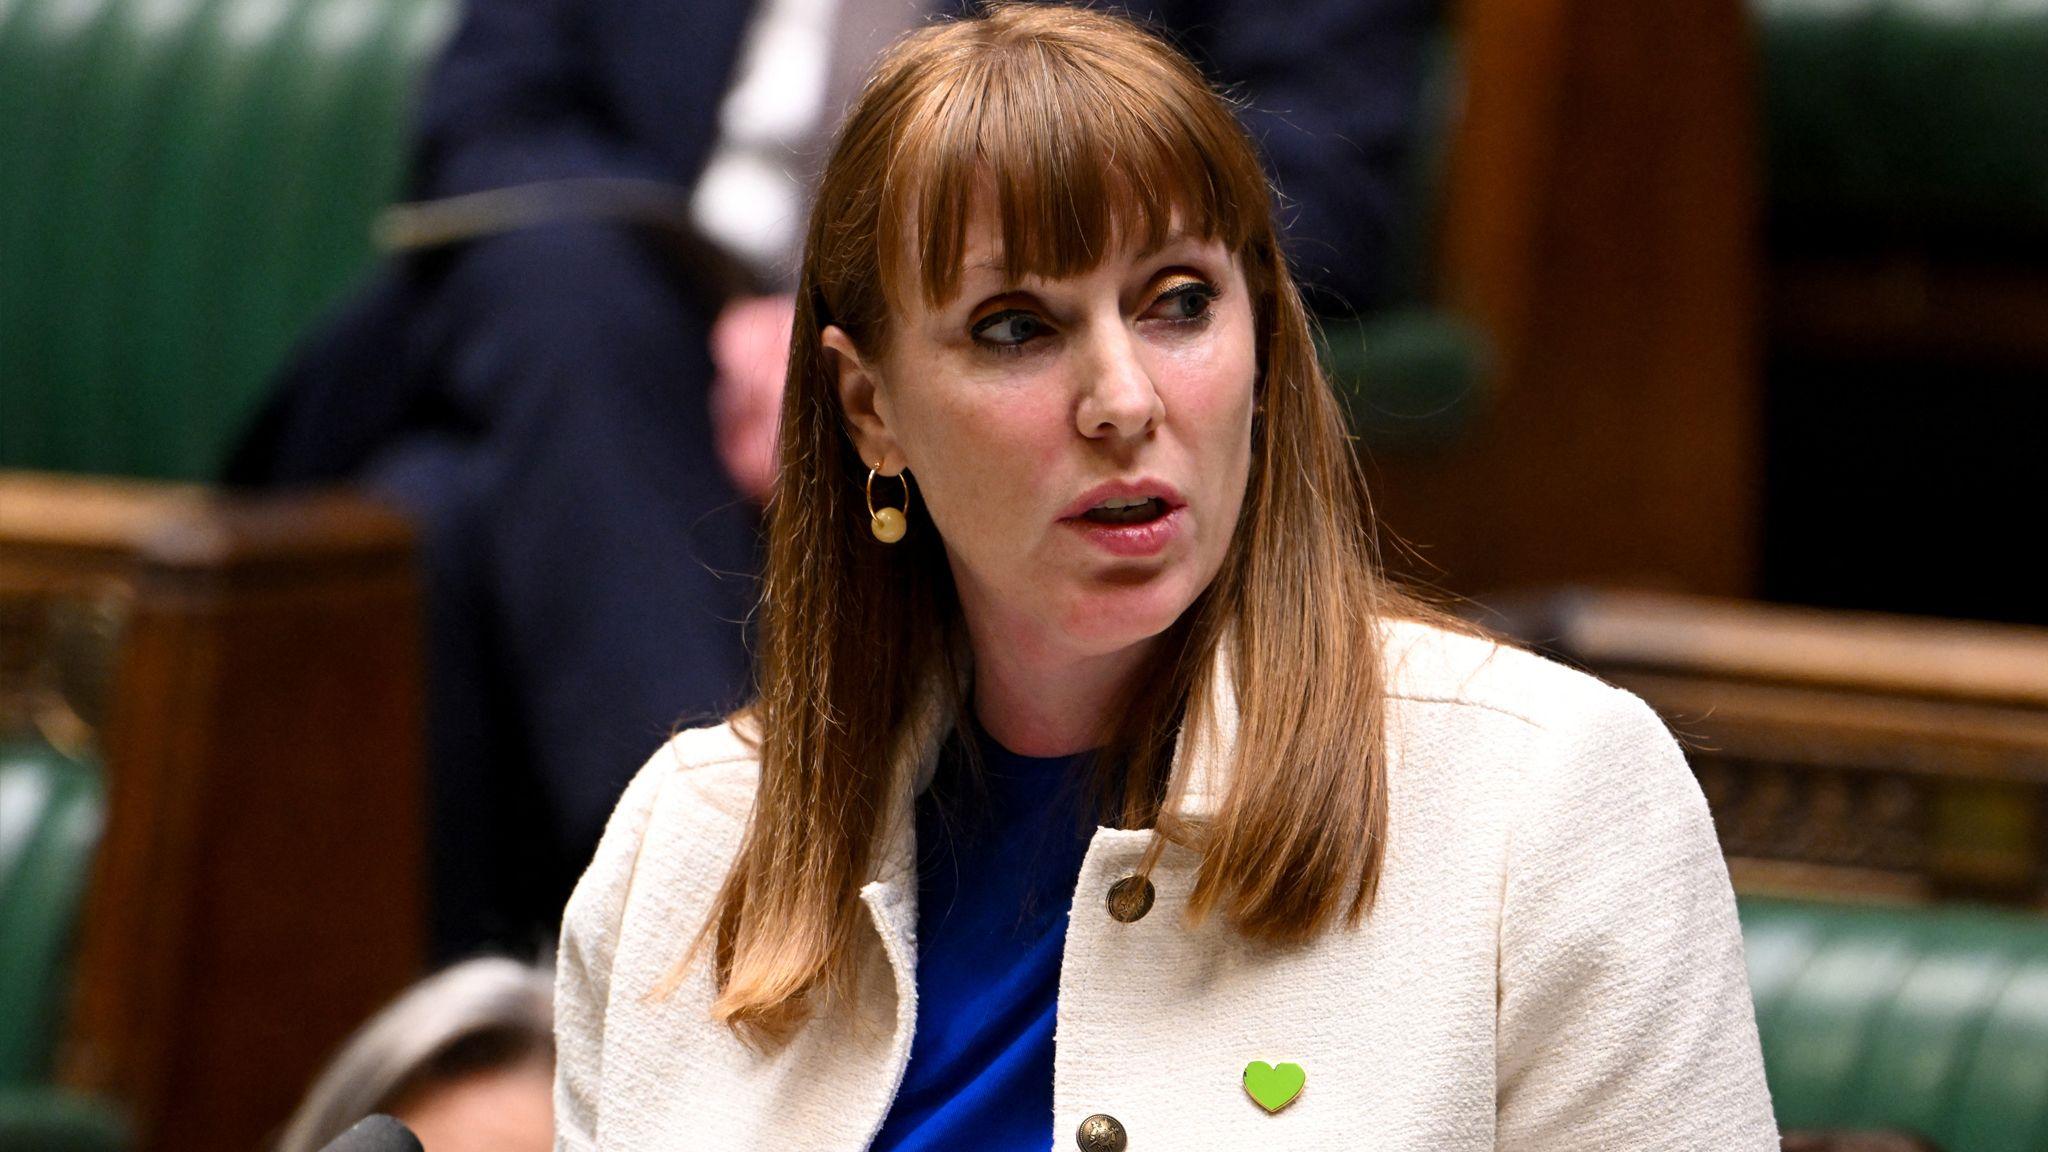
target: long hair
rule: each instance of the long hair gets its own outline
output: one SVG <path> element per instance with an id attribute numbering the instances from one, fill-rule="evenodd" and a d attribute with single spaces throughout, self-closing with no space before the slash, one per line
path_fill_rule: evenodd
<path id="1" fill-rule="evenodd" d="M 1318 365 L 1308 316 L 1281 253 L 1267 178 L 1231 106 L 1184 56 L 1152 33 L 1119 16 L 1065 6 L 999 5 L 974 18 L 923 27 L 886 52 L 842 125 L 809 217 L 780 433 L 781 465 L 768 510 L 769 547 L 759 609 L 758 696 L 729 719 L 759 749 L 760 781 L 744 841 L 707 920 L 666 985 L 672 989 L 709 939 L 718 994 L 712 1014 L 753 1046 L 784 1040 L 826 1000 L 854 994 L 861 889 L 877 862 L 902 738 L 922 692 L 946 691 L 957 716 L 961 694 L 959 605 L 936 527 L 918 507 L 903 542 L 883 548 L 867 537 L 862 463 L 848 437 L 821 331 L 837 324 L 868 357 L 887 346 L 891 305 L 919 292 L 936 307 L 956 294 L 965 225 L 976 188 L 993 188 L 1007 276 L 1068 277 L 1094 268 L 1118 240 L 1159 244 L 1173 226 L 1221 243 L 1241 261 L 1254 306 L 1258 368 L 1246 504 L 1218 575 L 1172 627 L 1115 711 L 1121 725 L 1100 756 L 1091 794 L 1119 826 L 1156 829 L 1139 869 L 1149 874 L 1168 842 L 1199 851 L 1203 862 L 1186 911 L 1192 925 L 1218 912 L 1244 937 L 1276 944 L 1304 943 L 1340 919 L 1354 928 L 1374 901 L 1389 826 L 1377 622 L 1398 615 L 1476 630 L 1379 575 L 1364 481 L 1339 405 Z M 1241 719 L 1227 793 L 1212 820 L 1177 820 L 1164 787 L 1179 726 L 1204 722 L 1218 644 L 1230 643 Z"/>

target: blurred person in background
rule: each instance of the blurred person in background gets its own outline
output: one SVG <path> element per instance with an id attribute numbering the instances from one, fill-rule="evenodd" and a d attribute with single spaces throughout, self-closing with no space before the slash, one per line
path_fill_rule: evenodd
<path id="1" fill-rule="evenodd" d="M 550 971 L 504 958 L 479 958 L 459 963 L 417 984 L 363 1025 L 322 1072 L 287 1125 L 275 1152 L 316 1152 L 363 1118 L 380 1113 L 393 1116 L 417 1135 L 427 1152 L 546 1152 L 553 1140 L 552 1084 L 554 1060 Z"/>
<path id="2" fill-rule="evenodd" d="M 754 598 L 759 500 L 771 482 L 800 224 L 821 151 L 879 47 L 922 21 L 959 12 L 919 0 L 773 0 L 679 4 L 650 0 L 473 0 L 424 93 L 400 241 L 409 246 L 332 322 L 309 338 L 235 453 L 227 481 L 255 487 L 350 480 L 396 503 L 418 523 L 427 585 L 433 947 L 442 961 L 480 949 L 537 950 L 551 939 L 561 906 L 634 765 L 677 724 L 713 718 L 740 701 L 747 683 L 746 618 Z M 1327 309 L 1366 308 L 1378 297 L 1436 4 L 1431 0 L 1295 0 L 1285 5 L 1167 1 L 1133 5 L 1233 91 L 1285 200 L 1293 259 Z"/>

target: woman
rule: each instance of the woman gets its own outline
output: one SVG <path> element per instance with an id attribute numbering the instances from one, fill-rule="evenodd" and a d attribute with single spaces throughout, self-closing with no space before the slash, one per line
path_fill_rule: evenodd
<path id="1" fill-rule="evenodd" d="M 558 989 L 558 1144 L 563 1148 L 1387 1149 L 1776 1148 L 1729 885 L 1704 803 L 1673 740 L 1643 701 L 1581 673 L 1485 639 L 1377 575 L 1362 481 L 1280 249 L 1256 152 L 1187 60 L 1118 18 L 1058 7 L 1006 7 L 915 33 L 885 57 L 840 132 L 808 230 L 760 615 L 759 698 L 720 726 L 681 733 L 635 778 L 565 914 Z"/>

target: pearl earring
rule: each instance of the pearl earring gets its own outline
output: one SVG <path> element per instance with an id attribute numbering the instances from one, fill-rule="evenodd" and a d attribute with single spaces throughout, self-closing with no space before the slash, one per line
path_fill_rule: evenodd
<path id="1" fill-rule="evenodd" d="M 887 507 L 877 510 L 874 505 L 872 486 L 882 461 L 877 461 L 869 470 L 865 489 L 867 506 L 871 518 L 870 529 L 876 539 L 889 545 L 901 541 L 907 529 L 907 513 L 910 503 L 910 488 L 906 473 L 899 473 L 897 477 L 904 487 L 904 501 L 902 509 Z"/>

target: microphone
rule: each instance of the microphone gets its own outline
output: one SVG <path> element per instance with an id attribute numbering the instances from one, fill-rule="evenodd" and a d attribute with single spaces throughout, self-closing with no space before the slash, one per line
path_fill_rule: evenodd
<path id="1" fill-rule="evenodd" d="M 357 1123 L 321 1149 L 321 1152 L 424 1152 L 421 1143 L 413 1133 L 396 1119 L 384 1114 L 373 1114 Z"/>

